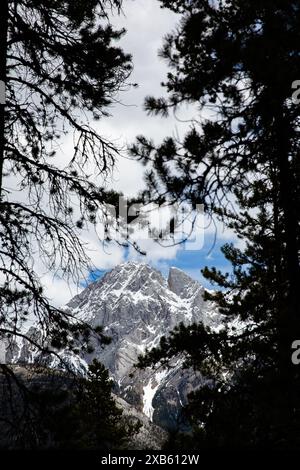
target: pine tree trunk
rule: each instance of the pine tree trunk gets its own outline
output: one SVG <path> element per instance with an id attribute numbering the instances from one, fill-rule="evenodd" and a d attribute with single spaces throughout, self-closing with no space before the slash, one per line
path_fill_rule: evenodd
<path id="1" fill-rule="evenodd" d="M 0 26 L 0 80 L 6 85 L 6 77 L 7 47 L 7 41 L 8 19 L 8 0 L 1 0 Z M 5 138 L 5 103 L 0 104 L 0 201 L 2 194 L 2 188 L 3 172 L 4 160 Z"/>

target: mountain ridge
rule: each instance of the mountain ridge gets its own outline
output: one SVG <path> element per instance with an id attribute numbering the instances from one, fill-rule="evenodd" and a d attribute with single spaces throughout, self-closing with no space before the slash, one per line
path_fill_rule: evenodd
<path id="1" fill-rule="evenodd" d="M 66 307 L 69 312 L 82 318 L 94 327 L 102 326 L 105 334 L 112 338 L 112 343 L 103 349 L 95 344 L 93 353 L 83 358 L 88 363 L 97 357 L 110 371 L 112 377 L 116 383 L 118 394 L 159 425 L 163 421 L 168 428 L 166 414 L 170 415 L 174 424 L 179 410 L 186 402 L 188 392 L 204 380 L 201 376 L 196 377 L 191 371 L 181 372 L 181 360 L 169 371 L 161 369 L 154 371 L 148 368 L 130 377 L 135 371 L 134 365 L 140 355 L 158 345 L 161 337 L 167 335 L 180 323 L 188 324 L 201 322 L 212 327 L 220 327 L 220 317 L 214 304 L 203 299 L 204 287 L 181 270 L 175 267 L 171 268 L 167 279 L 157 270 L 146 264 L 127 262 L 116 267 L 71 300 Z"/>

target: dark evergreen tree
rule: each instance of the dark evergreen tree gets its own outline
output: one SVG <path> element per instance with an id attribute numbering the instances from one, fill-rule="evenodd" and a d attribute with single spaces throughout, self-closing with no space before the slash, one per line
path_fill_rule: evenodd
<path id="1" fill-rule="evenodd" d="M 166 85 L 169 98 L 146 98 L 146 110 L 164 115 L 184 103 L 197 103 L 203 115 L 192 122 L 190 130 L 182 142 L 168 137 L 159 147 L 141 136 L 131 152 L 146 163 L 153 162 L 147 177 L 148 189 L 143 196 L 150 200 L 203 203 L 207 212 L 220 218 L 235 230 L 246 246 L 242 251 L 229 244 L 222 249 L 233 268 L 233 274 L 224 274 L 215 270 L 204 269 L 204 275 L 222 288 L 218 293 L 206 295 L 217 301 L 228 327 L 218 334 L 199 325 L 188 327 L 181 326 L 155 350 L 139 361 L 141 366 L 168 362 L 171 357 L 183 352 L 186 357 L 186 365 L 195 367 L 211 378 L 210 385 L 194 394 L 187 410 L 196 429 L 194 443 L 189 439 L 189 445 L 207 445 L 274 446 L 291 447 L 299 445 L 300 392 L 299 369 L 291 362 L 292 342 L 300 337 L 300 313 L 298 287 L 300 283 L 299 250 L 300 246 L 299 233 L 299 104 L 292 99 L 292 84 L 300 75 L 299 47 L 300 1 L 247 1 L 236 0 L 204 1 L 162 1 L 162 5 L 182 14 L 181 23 L 174 33 L 167 36 L 161 55 L 168 61 L 171 68 Z"/>
<path id="2" fill-rule="evenodd" d="M 25 330 L 22 326 L 30 313 L 34 318 L 42 334 L 38 342 L 32 335 L 24 335 L 32 346 L 49 352 L 63 345 L 73 347 L 78 338 L 82 338 L 85 347 L 88 328 L 62 310 L 54 307 L 43 291 L 35 263 L 42 263 L 44 272 L 48 270 L 65 279 L 79 279 L 82 270 L 92 267 L 80 238 L 80 230 L 101 220 L 104 224 L 108 215 L 107 204 L 114 202 L 117 195 L 104 189 L 119 150 L 95 130 L 90 123 L 108 115 L 110 106 L 127 82 L 131 69 L 131 57 L 115 44 L 125 32 L 115 30 L 110 23 L 109 16 L 112 9 L 120 10 L 120 0 L 87 0 L 83 1 L 53 0 L 4 0 L 1 4 L 0 27 L 0 80 L 6 84 L 5 103 L 0 106 L 0 341 L 7 345 L 17 337 L 23 337 Z M 73 135 L 74 145 L 67 160 L 60 146 L 60 138 L 68 134 Z"/>
<path id="3" fill-rule="evenodd" d="M 66 391 L 61 391 L 55 394 L 38 392 L 37 399 L 32 400 L 35 405 L 40 402 L 41 410 L 46 406 L 48 413 L 43 413 L 42 426 L 50 438 L 46 443 L 49 447 L 61 449 L 100 450 L 104 451 L 125 449 L 130 447 L 133 438 L 140 428 L 140 423 L 135 420 L 123 415 L 123 411 L 116 401 L 112 394 L 113 382 L 109 377 L 109 372 L 102 364 L 95 360 L 89 367 L 87 377 L 73 381 L 73 386 Z"/>
<path id="4" fill-rule="evenodd" d="M 115 399 L 112 395 L 113 386 L 113 382 L 109 377 L 109 372 L 102 364 L 95 360 L 89 367 L 89 371 L 87 379 L 82 380 L 76 394 L 76 407 L 70 408 L 71 424 L 73 420 L 76 427 L 70 426 L 71 434 L 71 440 L 70 444 L 72 448 L 95 449 L 101 450 L 122 449 L 130 447 L 133 438 L 140 428 L 140 424 L 129 417 L 124 416 L 120 405 L 117 405 Z M 72 438 L 72 428 L 74 433 Z"/>

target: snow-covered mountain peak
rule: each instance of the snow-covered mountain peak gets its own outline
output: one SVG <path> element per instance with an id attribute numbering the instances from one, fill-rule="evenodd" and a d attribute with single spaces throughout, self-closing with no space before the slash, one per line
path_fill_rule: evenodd
<path id="1" fill-rule="evenodd" d="M 166 281 L 162 275 L 161 272 L 153 268 L 146 264 L 133 262 L 128 262 L 115 267 L 107 276 L 106 281 L 112 282 L 114 283 L 113 288 L 117 289 L 121 288 L 123 291 L 127 290 L 133 292 L 149 291 L 149 287 L 151 290 L 156 283 L 162 286 L 167 287 Z"/>
<path id="2" fill-rule="evenodd" d="M 215 306 L 210 302 L 205 302 L 203 298 L 204 288 L 184 272 L 176 268 L 172 268 L 167 281 L 159 271 L 148 265 L 134 262 L 129 262 L 117 266 L 99 280 L 91 284 L 82 292 L 71 300 L 66 307 L 73 314 L 85 320 L 93 326 L 102 326 L 106 334 L 112 338 L 112 343 L 103 350 L 96 348 L 94 355 L 102 360 L 111 371 L 117 381 L 123 380 L 140 354 L 158 345 L 161 336 L 167 335 L 181 322 L 186 324 L 203 321 L 205 324 L 212 325 L 218 320 Z"/>
<path id="3" fill-rule="evenodd" d="M 73 298 L 67 305 L 72 307 L 81 299 L 87 300 L 87 298 L 97 295 L 103 296 L 108 294 L 112 295 L 119 296 L 127 292 L 137 293 L 142 291 L 146 292 L 150 288 L 156 283 L 166 287 L 167 285 L 166 281 L 158 270 L 152 268 L 148 265 L 134 262 L 127 262 L 117 266 L 98 280 L 92 283 L 81 293 Z"/>

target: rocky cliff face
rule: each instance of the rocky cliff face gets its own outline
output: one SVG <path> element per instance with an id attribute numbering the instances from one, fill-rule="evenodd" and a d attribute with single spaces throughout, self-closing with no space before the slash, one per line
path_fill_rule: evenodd
<path id="1" fill-rule="evenodd" d="M 93 354 L 83 357 L 88 364 L 94 357 L 102 361 L 109 370 L 116 383 L 116 390 L 119 395 L 149 417 L 154 422 L 168 428 L 177 427 L 178 412 L 186 400 L 187 393 L 202 382 L 202 378 L 189 371 L 182 372 L 180 359 L 176 362 L 171 370 L 159 369 L 155 371 L 148 369 L 136 372 L 133 367 L 140 355 L 158 345 L 161 336 L 166 335 L 181 322 L 187 324 L 199 321 L 216 328 L 219 324 L 220 317 L 214 304 L 203 300 L 204 287 L 181 271 L 175 268 L 170 269 L 168 281 L 164 278 L 160 272 L 147 265 L 130 262 L 117 267 L 107 274 L 100 280 L 92 284 L 69 302 L 66 308 L 92 325 L 104 327 L 104 332 L 113 339 L 111 343 L 103 349 L 96 345 Z"/>
<path id="2" fill-rule="evenodd" d="M 191 371 L 182 371 L 180 359 L 174 362 L 174 367 L 170 370 L 161 369 L 153 370 L 149 368 L 143 371 L 135 371 L 134 367 L 139 355 L 159 344 L 160 337 L 168 335 L 179 322 L 186 323 L 201 322 L 217 329 L 221 322 L 220 317 L 214 304 L 203 300 L 204 287 L 183 272 L 172 267 L 167 281 L 160 272 L 145 264 L 130 262 L 118 266 L 99 280 L 91 284 L 81 293 L 73 298 L 65 308 L 73 314 L 94 326 L 102 326 L 106 335 L 110 336 L 112 340 L 111 344 L 102 349 L 97 343 L 93 353 L 79 357 L 69 357 L 73 367 L 79 371 L 95 358 L 101 361 L 109 370 L 116 384 L 116 393 L 155 423 L 169 429 L 177 426 L 180 407 L 186 402 L 187 393 L 203 382 L 202 376 L 197 376 Z M 32 362 L 32 355 L 26 346 L 18 344 L 12 356 L 11 350 L 9 360 L 17 362 L 19 357 L 24 361 L 26 354 Z"/>

